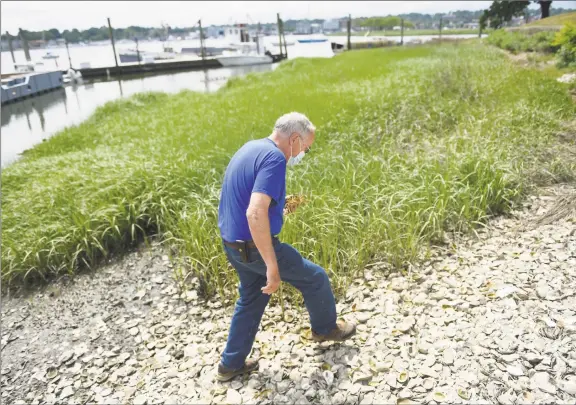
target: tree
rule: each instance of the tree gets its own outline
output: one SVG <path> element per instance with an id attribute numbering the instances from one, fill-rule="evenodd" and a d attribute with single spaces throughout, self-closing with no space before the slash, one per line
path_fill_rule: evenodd
<path id="1" fill-rule="evenodd" d="M 386 29 L 392 29 L 396 26 L 400 26 L 401 22 L 401 18 L 396 16 L 388 16 L 383 19 L 382 24 L 385 30 Z"/>
<path id="2" fill-rule="evenodd" d="M 67 40 L 70 43 L 76 43 L 80 42 L 81 38 L 81 35 L 78 29 L 74 29 L 71 31 L 65 30 L 62 35 L 66 41 Z"/>
<path id="3" fill-rule="evenodd" d="M 491 28 L 500 28 L 505 22 L 509 22 L 514 17 L 523 15 L 530 2 L 531 1 L 512 1 L 506 0 L 500 1 L 496 0 L 491 5 L 487 11 L 486 9 L 480 18 L 480 24 L 482 28 L 485 28 L 488 22 L 489 22 Z M 550 16 L 550 9 L 552 1 L 541 1 L 533 1 L 539 4 L 541 9 L 541 19 L 546 18 Z"/>
<path id="4" fill-rule="evenodd" d="M 401 18 L 396 16 L 389 16 L 385 17 L 373 17 L 365 19 L 361 24 L 361 26 L 376 30 L 390 30 L 396 26 L 400 26 L 401 22 Z"/>
<path id="5" fill-rule="evenodd" d="M 53 29 L 48 30 L 48 32 L 51 36 L 51 37 L 56 39 L 61 38 L 61 35 L 58 29 L 53 28 Z"/>
<path id="6" fill-rule="evenodd" d="M 552 1 L 538 1 L 539 4 L 541 8 L 541 19 L 546 18 L 550 16 L 550 9 Z"/>
<path id="7" fill-rule="evenodd" d="M 530 2 L 528 1 L 494 1 L 487 10 L 485 10 L 480 19 L 481 28 L 486 28 L 486 24 L 489 22 L 491 28 L 499 28 L 504 25 L 505 22 L 509 22 L 513 17 L 523 15 L 524 11 Z"/>

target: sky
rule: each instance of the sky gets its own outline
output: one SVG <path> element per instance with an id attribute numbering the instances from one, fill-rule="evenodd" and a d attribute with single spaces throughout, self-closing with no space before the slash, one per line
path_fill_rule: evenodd
<path id="1" fill-rule="evenodd" d="M 233 24 L 237 22 L 256 23 L 276 22 L 276 12 L 285 20 L 291 19 L 338 18 L 351 14 L 355 17 L 408 13 L 413 12 L 426 13 L 445 12 L 459 10 L 478 10 L 488 8 L 492 1 L 262 1 L 86 1 L 14 1 L 2 0 L 1 5 L 1 31 L 16 34 L 19 28 L 34 31 L 56 28 L 62 30 L 75 28 L 82 29 L 107 25 L 107 17 L 111 18 L 112 25 L 116 28 L 124 28 L 131 25 L 158 27 L 163 23 L 176 27 L 192 27 L 201 18 L 203 26 Z M 576 1 L 553 1 L 553 7 L 576 8 Z"/>

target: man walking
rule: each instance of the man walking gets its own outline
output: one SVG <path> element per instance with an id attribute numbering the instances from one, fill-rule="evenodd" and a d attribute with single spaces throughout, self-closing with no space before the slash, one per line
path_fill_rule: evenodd
<path id="1" fill-rule="evenodd" d="M 222 188 L 219 209 L 219 226 L 227 258 L 237 272 L 240 282 L 240 297 L 236 304 L 227 342 L 218 369 L 218 381 L 228 381 L 238 375 L 256 370 L 258 364 L 257 360 L 247 360 L 255 339 L 263 313 L 271 295 L 279 288 L 281 280 L 290 283 L 302 293 L 310 318 L 313 339 L 318 342 L 327 341 L 343 341 L 355 334 L 355 325 L 337 319 L 335 303 L 328 276 L 321 267 L 303 258 L 295 248 L 278 240 L 283 223 L 283 210 L 285 202 L 285 187 L 286 167 L 299 163 L 315 141 L 315 128 L 304 114 L 293 112 L 284 115 L 277 120 L 272 134 L 266 138 L 247 142 L 232 158 L 226 170 Z"/>

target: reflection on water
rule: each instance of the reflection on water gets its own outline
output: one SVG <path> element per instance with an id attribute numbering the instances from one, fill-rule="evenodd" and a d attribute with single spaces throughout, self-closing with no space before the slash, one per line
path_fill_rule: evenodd
<path id="1" fill-rule="evenodd" d="M 128 97 L 136 93 L 147 91 L 159 91 L 175 93 L 185 89 L 201 92 L 213 92 L 223 86 L 228 78 L 253 72 L 263 72 L 273 70 L 277 65 L 250 66 L 168 74 L 159 74 L 89 82 L 78 85 L 74 85 L 19 102 L 2 106 L 1 123 L 1 163 L 3 167 L 15 160 L 20 153 L 66 127 L 79 124 L 91 115 L 97 107 L 120 97 Z"/>

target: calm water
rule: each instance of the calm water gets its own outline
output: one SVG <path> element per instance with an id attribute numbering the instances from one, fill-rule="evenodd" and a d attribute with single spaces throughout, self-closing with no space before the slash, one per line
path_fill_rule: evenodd
<path id="1" fill-rule="evenodd" d="M 202 92 L 214 92 L 225 84 L 228 78 L 252 72 L 271 71 L 278 64 L 216 69 L 212 70 L 176 73 L 117 80 L 95 82 L 72 86 L 15 103 L 2 106 L 1 123 L 1 161 L 3 167 L 15 160 L 21 152 L 32 147 L 62 129 L 80 123 L 91 115 L 97 107 L 121 97 L 127 97 L 139 92 L 150 91 L 161 91 L 173 93 L 186 89 Z"/>
<path id="2" fill-rule="evenodd" d="M 92 114 L 97 107 L 117 98 L 129 96 L 142 91 L 161 91 L 173 93 L 186 89 L 202 92 L 212 92 L 223 86 L 230 77 L 241 75 L 251 72 L 261 72 L 273 70 L 277 65 L 261 65 L 245 67 L 225 68 L 202 71 L 152 75 L 134 78 L 123 78 L 119 80 L 86 82 L 80 85 L 68 86 L 60 90 L 16 103 L 1 107 L 1 163 L 2 167 L 14 161 L 22 151 L 28 149 L 66 127 L 80 123 Z M 70 55 L 73 66 L 78 67 L 81 62 L 89 62 L 92 67 L 114 65 L 114 56 L 110 43 L 98 45 L 84 46 L 70 46 Z M 324 43 L 299 44 L 296 39 L 304 37 L 286 37 L 288 42 L 292 41 L 296 44 L 288 47 L 289 59 L 300 57 L 333 57 L 330 41 L 344 44 L 347 37 L 331 37 Z M 54 70 L 57 63 L 53 60 L 43 60 L 42 56 L 48 51 L 59 56 L 58 63 L 59 69 L 67 69 L 69 66 L 66 48 L 31 49 L 32 62 L 42 61 L 45 65 L 37 65 L 36 70 Z M 1 52 L 2 73 L 14 72 L 13 63 L 9 52 Z M 140 43 L 139 50 L 162 51 L 162 43 L 157 41 Z M 178 52 L 183 47 L 198 47 L 198 41 L 174 41 L 169 44 Z M 264 37 L 264 46 L 275 54 L 279 49 L 271 44 L 279 39 L 275 37 Z M 426 41 L 437 37 L 433 36 L 420 36 L 418 37 L 405 37 L 405 43 L 415 40 Z M 23 50 L 17 50 L 15 53 L 16 63 L 25 63 Z M 117 51 L 131 48 L 135 44 L 129 42 L 117 44 Z M 223 45 L 222 41 L 214 40 L 207 40 L 207 46 Z M 362 37 L 352 37 L 352 41 L 361 42 L 367 40 Z M 387 39 L 399 41 L 400 37 L 380 37 Z M 473 37 L 464 35 L 451 37 Z"/>

